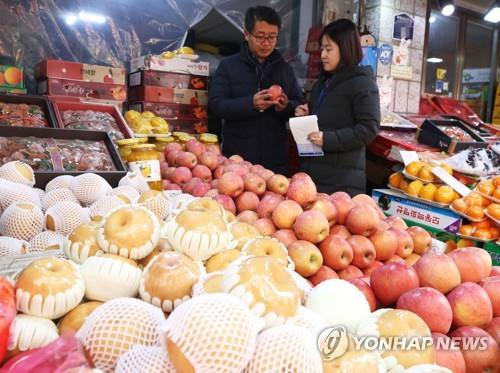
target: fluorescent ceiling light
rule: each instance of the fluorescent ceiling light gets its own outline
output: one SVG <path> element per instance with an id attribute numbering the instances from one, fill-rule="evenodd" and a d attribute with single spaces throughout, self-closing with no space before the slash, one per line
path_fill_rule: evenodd
<path id="1" fill-rule="evenodd" d="M 455 8 L 453 4 L 450 4 L 446 5 L 442 8 L 441 13 L 445 16 L 449 16 L 453 14 L 455 10 Z"/>
<path id="2" fill-rule="evenodd" d="M 429 23 L 434 23 L 436 20 L 437 19 L 433 16 L 430 16 L 429 19 Z"/>
<path id="3" fill-rule="evenodd" d="M 78 13 L 78 18 L 84 21 L 86 21 L 96 23 L 104 23 L 106 22 L 106 18 L 103 15 L 94 13 L 89 13 L 84 11 L 80 11 L 79 15 Z"/>
<path id="4" fill-rule="evenodd" d="M 432 63 L 439 63 L 443 62 L 443 59 L 435 57 L 432 57 L 427 59 L 427 62 Z"/>
<path id="5" fill-rule="evenodd" d="M 489 22 L 496 23 L 500 22 L 500 2 L 497 1 L 494 5 L 488 12 L 483 19 Z"/>
<path id="6" fill-rule="evenodd" d="M 65 17 L 65 21 L 68 25 L 72 25 L 76 23 L 78 19 L 78 17 L 77 16 L 73 14 L 70 14 Z"/>

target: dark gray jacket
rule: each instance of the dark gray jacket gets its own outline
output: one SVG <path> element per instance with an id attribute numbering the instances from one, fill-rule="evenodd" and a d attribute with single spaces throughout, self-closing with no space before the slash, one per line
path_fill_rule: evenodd
<path id="1" fill-rule="evenodd" d="M 244 43 L 239 53 L 223 60 L 217 69 L 212 80 L 209 95 L 209 111 L 223 120 L 222 129 L 222 148 L 224 155 L 229 156 L 236 154 L 255 164 L 260 164 L 276 172 L 286 174 L 288 167 L 288 145 L 286 123 L 289 118 L 294 115 L 294 108 L 302 102 L 302 95 L 298 86 L 292 67 L 286 63 L 279 52 L 275 50 L 266 60 L 263 64 L 259 64 L 249 51 L 247 43 Z M 262 113 L 253 108 L 253 97 L 258 91 L 268 88 L 274 84 L 280 85 L 289 99 L 289 106 L 281 112 L 277 112 L 273 106 Z"/>
<path id="2" fill-rule="evenodd" d="M 330 194 L 336 191 L 345 191 L 352 196 L 361 193 L 365 193 L 366 186 L 365 153 L 365 146 L 374 140 L 378 132 L 380 124 L 380 112 L 378 88 L 374 80 L 372 69 L 368 67 L 350 67 L 339 69 L 327 79 L 320 79 L 313 87 L 309 107 L 310 114 L 316 114 L 318 118 L 319 131 L 323 131 L 323 150 L 325 155 L 321 157 L 301 157 L 301 170 L 308 173 L 317 185 L 318 191 Z M 324 92 L 323 99 L 317 103 L 323 88 Z"/>

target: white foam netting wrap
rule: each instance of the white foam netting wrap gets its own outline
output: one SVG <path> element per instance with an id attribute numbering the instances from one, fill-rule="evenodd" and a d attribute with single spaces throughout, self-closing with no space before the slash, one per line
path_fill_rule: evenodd
<path id="1" fill-rule="evenodd" d="M 38 188 L 33 188 L 33 189 L 38 195 L 40 201 L 42 201 L 44 196 L 45 196 L 46 192 L 42 189 Z"/>
<path id="2" fill-rule="evenodd" d="M 29 202 L 22 201 L 11 204 L 3 213 L 0 217 L 0 234 L 22 240 L 29 241 L 37 234 L 43 231 L 44 225 L 44 218 L 42 210 L 36 205 Z"/>
<path id="3" fill-rule="evenodd" d="M 149 190 L 150 190 L 150 188 L 145 178 L 142 173 L 137 171 L 132 171 L 134 172 L 129 172 L 121 179 L 120 180 L 118 185 L 121 186 L 130 186 L 137 190 L 139 193 L 143 193 Z"/>
<path id="4" fill-rule="evenodd" d="M 126 352 L 134 345 L 140 345 L 150 347 L 159 345 L 159 326 L 164 320 L 164 316 L 160 309 L 140 300 L 132 298 L 118 298 L 103 304 L 93 311 L 76 334 L 77 338 L 82 342 L 96 367 L 106 372 L 113 372 L 119 357 Z"/>
<path id="5" fill-rule="evenodd" d="M 6 163 L 0 167 L 0 178 L 2 178 L 16 183 L 25 185 L 29 187 L 33 187 L 35 183 L 35 178 L 33 170 L 30 165 L 21 161 L 12 161 Z"/>
<path id="6" fill-rule="evenodd" d="M 45 220 L 47 229 L 53 230 L 66 236 L 72 232 L 75 228 L 84 222 L 89 220 L 88 212 L 78 204 L 73 202 L 61 202 L 47 209 L 45 216 Z M 53 223 L 53 227 L 49 222 L 51 219 Z"/>
<path id="7" fill-rule="evenodd" d="M 136 202 L 140 195 L 140 194 L 136 189 L 131 186 L 127 185 L 122 185 L 124 186 L 119 186 L 115 188 L 108 192 L 107 196 L 123 196 L 128 198 L 128 203 L 133 204 Z"/>
<path id="8" fill-rule="evenodd" d="M 65 240 L 65 236 L 59 233 L 53 231 L 47 230 L 49 231 L 44 231 L 34 236 L 29 242 L 28 253 L 38 253 L 46 251 L 47 249 L 52 250 L 56 250 L 61 252 L 64 246 Z"/>
<path id="9" fill-rule="evenodd" d="M 322 360 L 316 344 L 316 340 L 312 333 L 305 329 L 298 326 L 285 324 L 267 329 L 258 335 L 255 352 L 250 363 L 245 371 L 247 373 L 294 372 L 298 373 L 322 373 L 323 369 Z"/>
<path id="10" fill-rule="evenodd" d="M 39 317 L 26 315 L 22 314 L 18 314 L 15 318 L 10 329 L 8 350 L 13 350 L 17 347 L 20 351 L 24 351 L 35 348 L 45 346 L 59 337 L 57 328 L 53 321 L 48 319 Z"/>
<path id="11" fill-rule="evenodd" d="M 118 360 L 115 373 L 178 373 L 168 356 L 164 348 L 160 347 L 148 347 L 138 345 L 134 346 L 121 356 Z"/>
<path id="12" fill-rule="evenodd" d="M 217 293 L 219 294 L 206 294 L 193 298 L 182 304 L 172 312 L 162 327 L 165 334 L 161 341 L 168 345 L 168 338 L 177 346 L 196 372 L 208 372 L 226 373 L 241 372 L 247 365 L 251 358 L 255 348 L 256 337 L 263 324 L 251 312 L 245 304 L 230 294 Z M 172 362 L 176 364 L 174 356 L 170 354 Z"/>
<path id="13" fill-rule="evenodd" d="M 90 206 L 90 217 L 93 219 L 99 217 L 103 218 L 110 212 L 116 208 L 120 206 L 125 205 L 125 202 L 117 196 L 108 196 L 101 198 L 95 202 Z"/>
<path id="14" fill-rule="evenodd" d="M 62 175 L 54 178 L 46 184 L 45 190 L 47 193 L 55 189 L 60 189 L 62 188 L 71 189 L 72 181 L 73 183 L 74 176 L 68 175 Z"/>
<path id="15" fill-rule="evenodd" d="M 104 196 L 112 189 L 108 182 L 102 177 L 96 174 L 90 173 L 86 173 L 77 176 L 72 180 L 71 189 L 74 194 L 79 201 L 84 205 L 88 206 L 95 202 Z"/>
<path id="16" fill-rule="evenodd" d="M 0 208 L 4 210 L 9 206 L 14 203 L 20 201 L 27 201 L 41 207 L 41 202 L 38 193 L 33 189 L 27 186 L 21 184 L 17 184 L 4 179 L 0 179 Z"/>
<path id="17" fill-rule="evenodd" d="M 41 201 L 42 205 L 42 210 L 45 212 L 51 207 L 61 202 L 72 202 L 80 205 L 79 201 L 70 189 L 66 188 L 57 188 L 59 189 L 54 189 L 49 192 L 47 192 Z"/>
<path id="18" fill-rule="evenodd" d="M 21 240 L 6 236 L 0 236 L 0 256 L 13 256 L 22 255 L 26 253 L 29 245 L 27 241 Z"/>
<path id="19" fill-rule="evenodd" d="M 165 220 L 168 214 L 169 210 L 169 202 L 161 192 L 151 198 L 139 203 L 139 205 L 148 209 L 154 213 L 160 220 Z"/>

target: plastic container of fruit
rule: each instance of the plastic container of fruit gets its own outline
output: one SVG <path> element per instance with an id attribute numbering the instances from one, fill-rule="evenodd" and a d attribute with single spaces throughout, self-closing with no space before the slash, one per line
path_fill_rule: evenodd
<path id="1" fill-rule="evenodd" d="M 392 190 L 400 193 L 404 195 L 406 195 L 406 193 L 402 190 L 393 186 L 392 187 L 389 183 L 387 186 L 387 187 Z"/>
<path id="2" fill-rule="evenodd" d="M 468 239 L 473 241 L 485 243 L 490 242 L 496 240 L 494 239 L 483 239 L 478 237 L 465 235 L 458 233 L 455 234 L 458 236 L 458 237 Z"/>
<path id="3" fill-rule="evenodd" d="M 444 204 L 414 196 L 408 194 L 402 190 L 394 187 L 390 185 L 387 185 L 389 189 L 396 191 L 404 195 L 404 197 L 409 199 L 415 201 L 423 203 L 437 207 L 442 208 L 447 208 L 451 205 L 447 204 Z"/>
<path id="4" fill-rule="evenodd" d="M 477 190 L 473 190 L 482 196 L 483 197 L 488 199 L 493 202 L 500 204 L 500 200 L 494 197 L 481 192 Z"/>
<path id="5" fill-rule="evenodd" d="M 487 216 L 483 217 L 485 218 L 479 219 L 473 218 L 466 214 L 455 209 L 454 209 L 452 205 L 449 205 L 450 210 L 459 215 L 471 221 L 472 222 L 481 222 L 487 219 L 489 217 Z M 485 213 L 486 215 L 486 210 Z"/>
<path id="6" fill-rule="evenodd" d="M 407 170 L 403 170 L 402 172 L 404 176 L 408 179 L 413 180 L 419 180 L 423 182 L 424 183 L 431 183 L 441 185 L 445 183 L 436 176 L 433 180 L 428 180 L 422 179 L 416 176 L 410 174 L 405 171 Z"/>
<path id="7" fill-rule="evenodd" d="M 486 216 L 492 220 L 496 225 L 500 227 L 500 220 L 496 219 L 489 213 L 487 209 L 485 209 L 485 212 L 484 210 Z"/>

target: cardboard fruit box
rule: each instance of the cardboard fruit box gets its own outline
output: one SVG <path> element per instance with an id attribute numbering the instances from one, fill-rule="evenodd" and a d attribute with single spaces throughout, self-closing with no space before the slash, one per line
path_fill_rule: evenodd
<path id="1" fill-rule="evenodd" d="M 7 65 L 0 65 L 0 87 L 11 88 L 17 88 L 21 89 L 24 88 L 24 76 L 22 67 Z"/>
<path id="2" fill-rule="evenodd" d="M 445 151 L 450 154 L 452 154 L 471 147 L 478 148 L 487 148 L 488 144 L 482 137 L 477 134 L 465 124 L 463 122 L 451 119 L 435 120 L 427 119 L 424 122 L 418 131 L 417 138 L 419 142 Z"/>
<path id="3" fill-rule="evenodd" d="M 63 101 L 81 103 L 92 104 L 105 105 L 109 105 L 116 106 L 119 112 L 122 112 L 124 107 L 124 102 L 120 101 L 100 99 L 91 98 L 77 97 L 67 96 L 55 95 L 51 95 L 46 97 L 52 102 L 56 100 Z"/>
<path id="4" fill-rule="evenodd" d="M 64 175 L 70 175 L 75 176 L 89 172 L 93 172 L 103 177 L 109 182 L 111 186 L 116 187 L 120 179 L 126 175 L 127 171 L 120 158 L 118 153 L 109 136 L 106 132 L 98 131 L 89 131 L 47 128 L 7 127 L 1 131 L 0 137 L 14 137 L 24 139 L 34 138 L 39 139 L 38 145 L 42 147 L 42 151 L 50 153 L 50 156 L 53 161 L 53 166 L 51 171 L 35 171 L 35 187 L 44 189 L 47 183 L 57 176 Z M 78 140 L 104 143 L 107 153 L 113 164 L 114 170 L 106 171 L 67 171 L 56 165 L 56 163 L 62 163 L 61 158 L 57 157 L 58 147 L 53 145 L 46 147 L 42 144 L 49 144 L 55 140 L 66 140 L 71 143 L 71 140 Z M 34 157 L 29 159 L 33 161 L 37 161 Z"/>
<path id="5" fill-rule="evenodd" d="M 206 106 L 208 103 L 208 91 L 204 90 L 195 90 L 185 89 L 169 88 L 154 86 L 141 86 L 137 87 L 129 88 L 129 101 L 132 102 L 140 101 L 169 103 L 174 104 L 185 104 Z"/>
<path id="6" fill-rule="evenodd" d="M 147 55 L 131 59 L 130 71 L 133 72 L 141 70 L 148 70 L 170 72 L 174 72 L 182 74 L 189 74 L 205 76 L 209 75 L 209 62 L 196 62 L 189 60 L 191 59 L 177 57 L 169 59 L 164 59 L 159 56 Z"/>
<path id="7" fill-rule="evenodd" d="M 126 72 L 124 68 L 120 68 L 97 65 L 85 64 L 78 62 L 48 59 L 42 61 L 35 66 L 35 78 L 39 81 L 48 78 L 66 79 L 84 81 L 99 83 L 125 85 L 126 81 Z"/>
<path id="8" fill-rule="evenodd" d="M 129 74 L 128 81 L 128 87 L 145 86 L 157 86 L 171 88 L 190 89 L 207 90 L 207 76 L 186 74 L 182 74 L 170 72 L 166 72 L 146 70 L 134 72 Z"/>
<path id="9" fill-rule="evenodd" d="M 38 83 L 37 92 L 40 95 L 54 95 L 89 98 L 97 99 L 112 100 L 123 102 L 127 100 L 127 91 L 126 86 L 122 85 L 99 83 L 65 79 L 49 78 Z"/>
<path id="10" fill-rule="evenodd" d="M 45 119 L 47 121 L 48 127 L 57 127 L 57 123 L 51 106 L 47 98 L 41 96 L 27 95 L 18 95 L 4 94 L 0 94 L 0 103 L 16 104 L 20 104 L 35 105 L 41 108 Z M 5 126 L 0 126 L 1 130 Z M 1 110 L 0 115 L 1 116 Z M 1 117 L 0 121 L 1 123 Z"/>
<path id="11" fill-rule="evenodd" d="M 188 120 L 178 119 L 176 120 L 167 120 L 169 127 L 169 132 L 186 132 L 192 134 L 199 134 L 208 132 L 208 120 Z"/>
<path id="12" fill-rule="evenodd" d="M 150 111 L 158 116 L 168 120 L 172 119 L 193 120 L 204 120 L 208 119 L 206 106 L 199 105 L 177 104 L 170 104 L 154 102 L 139 102 L 135 103 L 131 103 L 127 106 L 129 110 L 135 110 L 139 112 Z"/>

